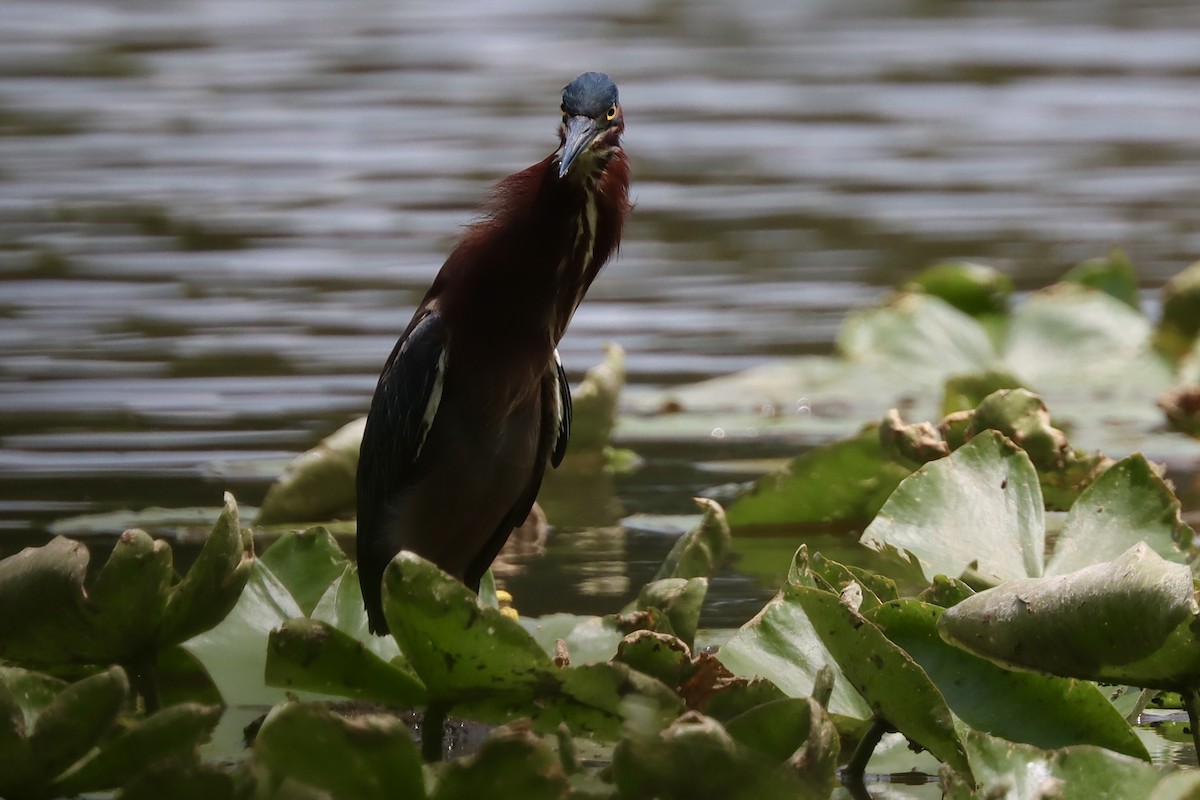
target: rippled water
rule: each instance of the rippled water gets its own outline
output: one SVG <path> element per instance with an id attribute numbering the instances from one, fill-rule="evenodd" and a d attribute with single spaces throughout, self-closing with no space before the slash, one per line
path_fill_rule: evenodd
<path id="1" fill-rule="evenodd" d="M 785 354 L 826 351 L 843 314 L 938 257 L 967 256 L 996 264 L 1030 287 L 1117 243 L 1131 252 L 1148 290 L 1200 255 L 1200 138 L 1200 6 L 1189 2 L 1117 2 L 676 4 L 630 0 L 577 11 L 543 0 L 449 3 L 200 0 L 176 3 L 9 0 L 0 11 L 0 535 L 0 552 L 42 537 L 51 520 L 76 514 L 148 506 L 217 505 L 223 488 L 254 505 L 277 465 L 367 409 L 377 371 L 453 240 L 492 180 L 540 159 L 553 148 L 559 89 L 577 71 L 605 69 L 621 84 L 637 202 L 620 257 L 599 279 L 561 348 L 573 378 L 599 359 L 603 342 L 616 339 L 628 350 L 632 384 L 645 387 L 710 377 Z M 648 469 L 614 486 L 624 512 L 687 513 L 692 491 L 732 476 L 702 462 L 775 452 L 643 447 Z M 663 548 L 653 542 L 629 545 L 650 562 Z"/>

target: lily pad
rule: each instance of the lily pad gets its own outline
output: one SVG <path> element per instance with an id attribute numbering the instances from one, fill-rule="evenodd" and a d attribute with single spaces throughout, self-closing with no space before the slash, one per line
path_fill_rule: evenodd
<path id="1" fill-rule="evenodd" d="M 905 286 L 906 291 L 919 290 L 944 300 L 959 310 L 972 316 L 1004 313 L 1014 287 L 1010 278 L 992 267 L 972 262 L 944 262 L 927 267 L 919 273 Z"/>
<path id="2" fill-rule="evenodd" d="M 261 560 L 287 589 L 305 615 L 310 615 L 332 582 L 343 573 L 349 561 L 327 528 L 317 526 L 300 533 L 286 532 L 261 556 Z"/>
<path id="3" fill-rule="evenodd" d="M 704 514 L 699 524 L 678 538 L 653 579 L 712 577 L 728 555 L 731 542 L 730 528 L 724 509 L 714 501 L 703 498 L 694 499 Z"/>
<path id="4" fill-rule="evenodd" d="M 1141 542 L 1115 560 L 1086 567 L 1075 572 L 1038 579 L 1015 580 L 972 596 L 945 612 L 938 624 L 943 636 L 962 647 L 999 663 L 1064 676 L 1112 683 L 1177 690 L 1200 683 L 1200 642 L 1192 631 L 1200 612 L 1189 567 L 1165 561 Z"/>
<path id="5" fill-rule="evenodd" d="M 1093 683 L 1007 670 L 944 641 L 938 634 L 937 624 L 944 610 L 916 600 L 894 600 L 867 612 L 866 617 L 879 626 L 886 636 L 912 657 L 940 690 L 952 712 L 975 730 L 1045 748 L 1079 744 L 1091 744 L 1147 760 L 1147 750 L 1121 714 Z"/>
<path id="6" fill-rule="evenodd" d="M 623 718 L 623 701 L 634 693 L 665 714 L 677 713 L 682 703 L 667 687 L 620 664 L 596 664 L 561 669 L 520 624 L 495 609 L 480 608 L 470 590 L 426 560 L 404 550 L 389 565 L 384 574 L 384 609 L 390 628 L 412 668 L 427 687 L 430 705 L 453 709 L 456 714 L 486 721 L 502 722 L 526 715 L 540 731 L 553 731 L 564 721 L 575 733 L 613 740 L 619 736 Z"/>
<path id="7" fill-rule="evenodd" d="M 727 516 L 730 526 L 737 530 L 790 525 L 808 522 L 865 521 L 873 518 L 896 487 L 912 470 L 888 459 L 884 454 L 877 425 L 868 425 L 853 437 L 811 450 L 794 459 L 782 470 L 760 478 L 750 492 L 741 496 L 728 507 Z"/>
<path id="8" fill-rule="evenodd" d="M 850 313 L 838 334 L 837 343 L 840 353 L 850 361 L 862 364 L 882 364 L 892 369 L 918 375 L 928 381 L 940 383 L 949 375 L 975 371 L 990 365 L 998 357 L 986 332 L 976 320 L 941 299 L 924 294 L 902 293 L 895 296 L 884 306 Z"/>
<path id="9" fill-rule="evenodd" d="M 289 701 L 274 708 L 263 723 L 254 743 L 254 758 L 277 775 L 286 776 L 339 797 L 385 800 L 398 797 L 426 798 L 420 757 L 408 727 L 398 718 L 390 715 L 368 714 L 349 719 L 319 705 Z"/>
<path id="10" fill-rule="evenodd" d="M 1159 555 L 1169 560 L 1183 562 L 1195 554 L 1194 531 L 1182 521 L 1180 503 L 1171 490 L 1143 456 L 1135 453 L 1110 467 L 1086 489 L 1071 508 L 1046 569 L 1046 575 L 1064 574 L 1097 562 L 1116 558 L 1138 540 L 1145 542 Z"/>
<path id="11" fill-rule="evenodd" d="M 912 553 L 928 578 L 936 574 L 959 575 L 975 562 L 980 570 L 1005 580 L 1041 574 L 1045 535 L 1044 511 L 1037 475 L 1027 455 L 997 431 L 985 431 L 946 458 L 926 464 L 902 482 L 864 532 L 860 542 L 873 549 Z"/>
<path id="12" fill-rule="evenodd" d="M 424 686 L 403 664 L 393 664 L 382 659 L 354 638 L 324 622 L 307 619 L 292 619 L 270 633 L 264 676 L 266 685 L 290 689 L 301 689 L 321 694 L 341 696 L 403 708 L 412 708 L 422 706 L 427 698 Z"/>
<path id="13" fill-rule="evenodd" d="M 571 784 L 556 755 L 536 736 L 526 728 L 518 726 L 505 726 L 493 732 L 475 755 L 448 764 L 440 776 L 431 800 L 477 800 L 482 797 L 551 799 L 571 797 Z"/>
<path id="14" fill-rule="evenodd" d="M 355 482 L 360 445 L 366 421 L 364 417 L 348 423 L 322 440 L 313 448 L 298 456 L 289 463 L 280 477 L 268 490 L 259 510 L 255 525 L 263 526 L 292 522 L 312 522 L 332 519 L 342 515 L 353 516 L 356 493 Z"/>
<path id="15" fill-rule="evenodd" d="M 1143 761 L 1088 745 L 1081 745 L 1053 750 L 1044 750 L 1028 745 L 1009 742 L 977 732 L 967 732 L 964 737 L 979 791 L 969 797 L 1002 797 L 1013 800 L 1041 800 L 1050 796 L 1063 800 L 1095 800 L 1099 798 L 1120 798 L 1124 800 L 1147 800 L 1156 793 L 1158 783 L 1169 777 L 1164 768 L 1151 766 Z M 947 796 L 953 798 L 966 796 L 952 792 Z M 1173 779 L 1167 788 L 1180 785 Z"/>
<path id="16" fill-rule="evenodd" d="M 236 503 L 226 494 L 226 507 L 188 575 L 175 583 L 170 547 L 140 531 L 128 531 L 120 537 L 106 565 L 99 571 L 89 590 L 83 587 L 89 556 L 86 546 L 59 536 L 41 548 L 30 548 L 0 562 L 0 606 L 23 609 L 22 613 L 0 615 L 0 657 L 14 662 L 37 665 L 122 663 L 141 664 L 153 661 L 156 652 L 178 644 L 189 636 L 212 627 L 234 606 L 247 579 L 253 555 L 249 534 L 238 529 Z"/>
<path id="17" fill-rule="evenodd" d="M 623 740 L 614 751 L 612 769 L 614 782 L 621 797 L 661 797 L 665 798 L 714 797 L 751 800 L 794 799 L 814 800 L 828 796 L 817 792 L 817 787 L 823 788 L 823 775 L 806 788 L 796 774 L 754 750 L 739 745 L 716 721 L 695 712 L 688 712 L 656 737 L 643 740 Z"/>
<path id="18" fill-rule="evenodd" d="M 950 711 L 944 698 L 922 668 L 903 650 L 890 641 L 878 627 L 866 619 L 851 605 L 832 593 L 818 589 L 792 586 L 789 591 L 808 616 L 822 641 L 836 660 L 838 666 L 870 706 L 875 715 L 884 719 L 906 736 L 964 775 L 970 774 L 965 752 L 954 727 Z"/>
<path id="19" fill-rule="evenodd" d="M 1118 248 L 1113 248 L 1108 256 L 1090 259 L 1080 263 L 1067 272 L 1061 279 L 1065 282 L 1073 282 L 1094 288 L 1102 291 L 1134 309 L 1139 309 L 1138 280 L 1132 263 L 1125 252 Z"/>

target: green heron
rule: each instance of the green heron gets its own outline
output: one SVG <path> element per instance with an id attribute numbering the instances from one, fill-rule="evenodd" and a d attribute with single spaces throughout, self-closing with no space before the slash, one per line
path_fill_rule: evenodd
<path id="1" fill-rule="evenodd" d="M 547 463 L 560 465 L 570 433 L 572 397 L 556 347 L 594 278 L 617 247 L 628 210 L 629 165 L 619 140 L 625 127 L 616 84 L 604 73 L 587 72 L 572 80 L 563 90 L 558 149 L 540 162 L 497 183 L 482 217 L 463 233 L 389 356 L 378 382 L 364 431 L 357 471 L 357 550 L 360 584 L 372 632 L 388 633 L 380 596 L 383 570 L 398 552 L 406 549 L 430 560 L 474 590 L 513 529 L 525 520 L 535 501 Z"/>

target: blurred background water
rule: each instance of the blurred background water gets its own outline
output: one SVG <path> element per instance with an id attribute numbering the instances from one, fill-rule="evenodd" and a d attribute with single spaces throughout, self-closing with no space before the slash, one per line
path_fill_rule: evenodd
<path id="1" fill-rule="evenodd" d="M 367 409 L 379 368 L 457 234 L 494 180 L 544 157 L 554 147 L 560 89 L 578 71 L 607 70 L 621 87 L 637 205 L 620 254 L 595 285 L 560 349 L 574 380 L 615 340 L 627 349 L 633 387 L 663 386 L 722 374 L 790 354 L 828 352 L 842 316 L 936 259 L 965 256 L 999 266 L 1026 289 L 1043 285 L 1077 261 L 1124 246 L 1139 269 L 1150 307 L 1160 283 L 1200 255 L 1200 5 L 1184 0 L 1134 3 L 1098 0 L 718 3 L 626 0 L 591 6 L 521 0 L 429 3 L 315 0 L 131 2 L 9 0 L 0 9 L 0 553 L 43 540 L 52 521 L 72 515 L 151 506 L 218 506 L 223 488 L 256 505 L 281 463 Z M 693 490 L 729 478 L 704 463 L 784 451 L 698 445 L 643 449 L 647 468 L 614 484 L 622 512 L 687 513 Z M 592 531 L 576 541 L 595 541 L 592 594 L 621 595 L 629 542 Z M 666 545 L 639 550 L 651 565 Z"/>

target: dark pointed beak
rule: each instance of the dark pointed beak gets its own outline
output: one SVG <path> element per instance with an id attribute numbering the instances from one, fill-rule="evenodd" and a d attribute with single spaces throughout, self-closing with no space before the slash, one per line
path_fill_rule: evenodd
<path id="1" fill-rule="evenodd" d="M 566 123 L 565 142 L 563 146 L 559 170 L 559 178 L 564 177 L 577 157 L 587 148 L 600 129 L 596 120 L 586 116 L 571 116 Z"/>

